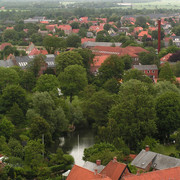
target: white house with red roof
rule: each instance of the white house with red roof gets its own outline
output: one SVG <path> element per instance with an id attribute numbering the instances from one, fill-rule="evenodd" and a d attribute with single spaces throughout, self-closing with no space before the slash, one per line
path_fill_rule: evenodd
<path id="1" fill-rule="evenodd" d="M 66 35 L 70 35 L 72 32 L 72 27 L 69 25 L 59 25 L 58 28 L 59 29 L 63 30 Z"/>

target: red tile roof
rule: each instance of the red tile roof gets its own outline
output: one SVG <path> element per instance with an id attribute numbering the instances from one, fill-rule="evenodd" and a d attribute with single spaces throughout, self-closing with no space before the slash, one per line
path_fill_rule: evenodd
<path id="1" fill-rule="evenodd" d="M 0 46 L 0 50 L 5 50 L 3 49 L 7 46 L 12 46 L 12 44 L 10 43 L 2 43 Z"/>
<path id="2" fill-rule="evenodd" d="M 98 174 L 98 173 L 96 174 L 93 172 L 82 167 L 75 165 L 74 165 L 68 176 L 66 180 L 99 180 L 99 179 L 103 180 L 101 179 L 106 180 L 112 180 L 108 177 L 104 177 L 103 179 L 102 175 Z"/>
<path id="3" fill-rule="evenodd" d="M 172 53 L 168 53 L 168 54 L 161 58 L 160 61 L 165 62 L 169 61 L 168 60 L 172 55 Z"/>
<path id="4" fill-rule="evenodd" d="M 52 31 L 56 28 L 54 27 L 57 27 L 57 24 L 53 24 L 55 25 L 46 25 L 46 29 L 50 31 Z"/>
<path id="5" fill-rule="evenodd" d="M 81 44 L 82 44 L 89 41 L 91 42 L 95 42 L 96 39 L 94 38 L 88 38 L 84 37 L 86 38 L 81 38 Z"/>
<path id="6" fill-rule="evenodd" d="M 139 175 L 132 175 L 124 177 L 123 180 L 180 180 L 180 167 L 176 167 L 172 168 L 161 170 L 154 171 L 146 173 L 143 173 Z"/>
<path id="7" fill-rule="evenodd" d="M 120 163 L 114 160 L 111 160 L 106 166 L 100 173 L 100 174 L 105 175 L 109 177 L 113 180 L 119 180 L 120 177 L 124 172 L 127 166 L 126 164 Z M 129 175 L 130 175 L 130 173 L 126 174 Z"/>
<path id="8" fill-rule="evenodd" d="M 79 33 L 79 30 L 81 29 L 72 29 L 72 32 L 75 33 Z"/>
<path id="9" fill-rule="evenodd" d="M 152 36 L 148 34 L 148 31 L 141 31 L 138 36 L 139 37 L 144 37 L 142 36 L 147 35 L 148 38 L 152 38 Z"/>
<path id="10" fill-rule="evenodd" d="M 15 28 L 13 27 L 6 27 L 6 30 L 10 30 L 8 29 L 12 30 Z"/>
<path id="11" fill-rule="evenodd" d="M 111 55 L 104 55 L 100 56 L 95 56 L 93 60 L 93 64 L 90 65 L 92 66 L 99 66 L 100 67 L 103 62 L 104 64 L 104 61 Z"/>
<path id="12" fill-rule="evenodd" d="M 125 48 L 117 47 L 110 47 L 98 46 L 94 46 L 96 47 L 92 47 L 91 49 L 94 54 L 99 55 L 111 55 L 115 54 L 121 56 L 128 55 L 135 58 L 136 57 L 138 57 L 138 54 L 141 52 L 148 52 L 148 51 L 140 47 L 137 47 L 129 46 Z"/>
<path id="13" fill-rule="evenodd" d="M 72 27 L 69 25 L 60 25 L 59 24 L 58 29 L 65 30 L 72 30 Z"/>
<path id="14" fill-rule="evenodd" d="M 155 27 L 149 27 L 149 29 L 147 30 L 154 31 L 158 29 L 159 28 Z"/>
<path id="15" fill-rule="evenodd" d="M 173 33 L 171 36 L 175 36 L 177 35 Z"/>
<path id="16" fill-rule="evenodd" d="M 141 27 L 135 27 L 134 29 L 134 33 L 135 32 L 143 31 L 143 28 Z"/>
<path id="17" fill-rule="evenodd" d="M 41 24 L 49 24 L 49 22 L 47 21 L 40 21 Z"/>
<path id="18" fill-rule="evenodd" d="M 23 29 L 24 32 L 28 33 L 28 29 Z"/>
<path id="19" fill-rule="evenodd" d="M 179 84 L 180 82 L 180 77 L 176 77 L 176 80 Z"/>
<path id="20" fill-rule="evenodd" d="M 103 25 L 102 23 L 100 26 L 91 26 L 89 27 L 89 31 L 95 31 L 95 32 L 104 30 Z"/>
<path id="21" fill-rule="evenodd" d="M 39 50 L 36 48 L 35 48 L 27 55 L 30 56 L 37 55 L 41 54 L 46 55 L 48 54 L 47 50 Z"/>

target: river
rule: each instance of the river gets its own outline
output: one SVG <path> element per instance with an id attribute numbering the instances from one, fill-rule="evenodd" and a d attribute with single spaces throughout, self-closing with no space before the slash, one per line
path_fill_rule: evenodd
<path id="1" fill-rule="evenodd" d="M 64 152 L 68 153 L 74 157 L 75 163 L 76 164 L 80 166 L 83 166 L 84 162 L 83 159 L 82 161 L 84 149 L 89 147 L 93 145 L 94 143 L 94 135 L 93 131 L 88 129 L 83 129 L 85 130 L 76 131 L 72 133 L 68 136 L 64 138 L 60 138 L 63 140 L 61 146 L 62 144 L 62 150 L 63 148 Z"/>

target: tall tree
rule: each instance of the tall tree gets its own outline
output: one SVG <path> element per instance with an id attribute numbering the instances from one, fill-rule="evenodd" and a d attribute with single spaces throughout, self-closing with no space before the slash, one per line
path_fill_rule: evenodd
<path id="1" fill-rule="evenodd" d="M 99 71 L 98 75 L 101 81 L 103 82 L 107 81 L 107 80 L 112 78 L 121 79 L 124 71 L 124 63 L 122 58 L 116 55 L 112 55 L 106 59 L 99 69 Z"/>
<path id="2" fill-rule="evenodd" d="M 67 46 L 70 47 L 76 47 L 76 48 L 80 46 L 81 44 L 81 39 L 78 35 L 74 34 L 70 35 L 69 35 L 66 40 L 67 42 Z"/>
<path id="3" fill-rule="evenodd" d="M 167 80 L 165 81 L 175 82 L 175 77 L 169 64 L 170 63 L 166 63 L 161 67 L 159 75 L 159 79 L 160 81 Z"/>
<path id="4" fill-rule="evenodd" d="M 65 68 L 69 66 L 69 65 L 73 65 L 77 64 L 79 65 L 83 65 L 83 61 L 82 63 L 83 60 L 81 56 L 78 52 L 72 51 L 66 51 L 68 52 L 64 52 L 57 56 L 55 60 L 56 64 L 56 68 L 58 75 L 61 72 L 63 72 Z"/>
<path id="5" fill-rule="evenodd" d="M 33 72 L 34 76 L 37 77 L 39 76 L 39 74 L 41 67 L 45 65 L 45 58 L 47 58 L 43 55 L 42 54 L 35 56 L 35 57 L 30 63 L 29 61 L 28 67 L 27 67 L 29 71 Z"/>
<path id="6" fill-rule="evenodd" d="M 156 122 L 158 130 L 158 136 L 161 141 L 165 141 L 169 140 L 169 137 L 171 133 L 172 133 L 179 128 L 180 128 L 180 95 L 174 92 L 166 92 L 158 96 L 157 99 L 156 104 L 156 108 L 157 116 L 158 118 Z"/>
<path id="7" fill-rule="evenodd" d="M 35 89 L 33 90 L 41 92 L 47 91 L 48 92 L 53 90 L 57 90 L 58 86 L 59 88 L 59 84 L 58 80 L 55 75 L 49 74 L 50 75 L 46 74 L 44 75 L 42 75 L 38 78 Z"/>
<path id="8" fill-rule="evenodd" d="M 113 106 L 111 110 L 110 109 L 109 117 L 115 119 L 119 126 L 122 138 L 123 138 L 130 148 L 135 149 L 137 148 L 138 142 L 139 142 L 144 139 L 145 136 L 151 136 L 155 134 L 156 130 L 156 126 L 155 122 L 156 118 L 155 106 L 153 96 L 151 95 L 151 91 L 149 91 L 151 84 L 144 83 L 137 80 L 130 80 L 127 82 L 122 84 L 120 88 L 119 95 L 119 99 L 117 99 L 117 103 Z"/>
<path id="9" fill-rule="evenodd" d="M 70 102 L 72 102 L 72 98 L 74 95 L 78 95 L 80 91 L 84 89 L 84 88 L 87 84 L 87 75 L 85 70 L 82 66 L 75 64 L 77 65 L 71 65 L 64 69 L 64 72 L 60 73 L 58 77 L 60 82 L 60 86 L 64 95 L 66 96 L 70 96 Z"/>

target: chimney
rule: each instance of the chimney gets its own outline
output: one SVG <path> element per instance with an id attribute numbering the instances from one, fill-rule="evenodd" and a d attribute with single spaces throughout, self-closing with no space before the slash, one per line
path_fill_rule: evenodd
<path id="1" fill-rule="evenodd" d="M 159 19 L 158 22 L 158 54 L 160 52 L 161 46 L 161 19 Z"/>
<path id="2" fill-rule="evenodd" d="M 149 145 L 146 145 L 145 150 L 147 152 L 150 150 Z"/>
<path id="3" fill-rule="evenodd" d="M 117 159 L 116 155 L 113 159 L 114 164 L 116 161 L 117 163 Z"/>
<path id="4" fill-rule="evenodd" d="M 101 160 L 96 160 L 96 165 L 99 166 L 101 165 Z"/>

